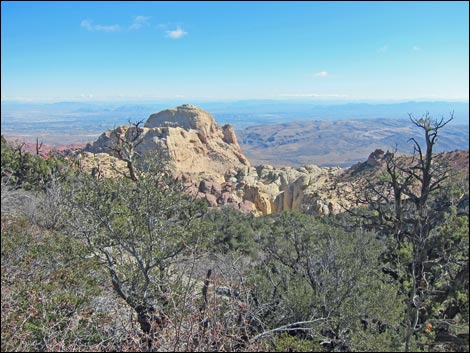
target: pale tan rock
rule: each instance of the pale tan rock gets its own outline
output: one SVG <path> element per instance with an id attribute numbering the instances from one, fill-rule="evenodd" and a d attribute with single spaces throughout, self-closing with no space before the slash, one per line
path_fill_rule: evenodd
<path id="1" fill-rule="evenodd" d="M 217 199 L 214 195 L 210 194 L 205 194 L 205 198 L 208 202 L 210 207 L 216 207 L 218 206 Z"/>
<path id="2" fill-rule="evenodd" d="M 337 182 L 337 175 L 343 171 L 339 168 L 323 168 L 313 165 L 304 166 L 296 169 L 291 167 L 275 168 L 271 166 L 260 165 L 255 168 L 245 168 L 239 171 L 237 178 L 238 186 L 242 186 L 242 198 L 254 203 L 259 212 L 266 214 L 288 210 L 296 210 L 323 215 L 341 212 L 345 203 L 342 196 L 343 185 Z M 256 169 L 256 175 L 253 170 Z"/>
<path id="3" fill-rule="evenodd" d="M 243 197 L 244 201 L 249 201 L 253 203 L 258 211 L 265 215 L 270 214 L 274 212 L 273 207 L 273 196 L 265 193 L 258 187 L 255 185 L 246 185 L 244 189 L 244 195 Z"/>
<path id="4" fill-rule="evenodd" d="M 89 173 L 98 178 L 111 178 L 120 177 L 128 174 L 127 165 L 126 163 L 110 155 L 105 153 L 101 153 L 95 154 L 87 152 L 82 152 L 78 157 L 78 159 L 80 166 L 85 172 Z"/>
<path id="5" fill-rule="evenodd" d="M 247 200 L 246 200 L 238 204 L 241 211 L 249 213 L 256 212 L 257 212 L 257 209 L 255 204 Z"/>
<path id="6" fill-rule="evenodd" d="M 221 183 L 225 181 L 226 172 L 249 166 L 249 162 L 243 154 L 239 146 L 233 129 L 229 124 L 221 128 L 210 114 L 192 105 L 182 105 L 182 106 L 170 109 L 151 115 L 141 130 L 141 135 L 142 142 L 135 148 L 140 155 L 157 151 L 169 157 L 174 174 L 187 174 L 196 180 L 204 179 L 210 179 Z M 109 147 L 119 145 L 118 135 L 130 142 L 135 133 L 135 127 L 122 126 L 113 130 L 103 133 L 94 144 L 90 146 L 88 150 L 95 153 L 102 152 L 116 155 Z"/>
<path id="7" fill-rule="evenodd" d="M 217 125 L 213 117 L 208 113 L 200 109 L 193 105 L 188 104 L 184 104 L 181 106 L 165 110 L 151 115 L 150 116 L 145 123 L 144 127 L 150 128 L 161 127 L 180 127 L 186 130 L 197 130 L 207 137 L 217 130 L 216 125 Z"/>
<path id="8" fill-rule="evenodd" d="M 238 145 L 238 141 L 234 130 L 232 125 L 228 124 L 227 124 L 223 126 L 223 141 L 229 144 L 233 144 Z"/>

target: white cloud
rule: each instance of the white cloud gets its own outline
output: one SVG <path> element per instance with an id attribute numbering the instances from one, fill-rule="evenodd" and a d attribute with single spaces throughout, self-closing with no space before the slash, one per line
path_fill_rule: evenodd
<path id="1" fill-rule="evenodd" d="M 319 77 L 326 77 L 328 76 L 328 72 L 326 71 L 322 71 L 315 73 L 314 76 Z"/>
<path id="2" fill-rule="evenodd" d="M 87 29 L 88 30 L 93 30 L 93 27 L 90 20 L 82 20 L 81 25 L 81 27 L 83 27 Z"/>
<path id="3" fill-rule="evenodd" d="M 107 26 L 101 25 L 96 25 L 94 26 L 95 30 L 99 31 L 112 32 L 120 30 L 120 26 L 118 25 L 111 25 Z"/>
<path id="4" fill-rule="evenodd" d="M 82 20 L 81 23 L 81 27 L 82 27 L 90 31 L 96 31 L 113 32 L 118 31 L 122 28 L 118 25 L 93 25 L 91 20 Z"/>
<path id="5" fill-rule="evenodd" d="M 145 26 L 148 26 L 149 24 L 150 17 L 146 16 L 136 16 L 134 19 L 134 21 L 130 27 L 128 28 L 132 30 L 137 30 Z"/>
<path id="6" fill-rule="evenodd" d="M 420 47 L 415 45 L 415 46 L 412 47 L 412 50 L 415 51 L 419 51 L 422 49 Z"/>
<path id="7" fill-rule="evenodd" d="M 175 30 L 167 30 L 166 32 L 166 36 L 172 39 L 179 39 L 188 34 L 187 33 L 183 28 L 182 30 L 182 28 L 178 26 Z"/>

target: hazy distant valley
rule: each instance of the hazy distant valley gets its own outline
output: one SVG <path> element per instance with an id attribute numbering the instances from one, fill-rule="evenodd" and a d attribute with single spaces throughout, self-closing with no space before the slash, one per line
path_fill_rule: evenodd
<path id="1" fill-rule="evenodd" d="M 321 166 L 333 166 L 348 167 L 355 163 L 363 161 L 375 149 L 388 149 L 392 152 L 398 145 L 398 152 L 408 154 L 413 152 L 410 137 L 419 136 L 419 132 L 417 128 L 411 125 L 409 120 L 373 119 L 354 120 L 317 121 L 303 121 L 248 127 L 239 136 L 239 142 L 248 159 L 254 164 L 271 164 L 275 166 L 297 166 L 311 163 Z M 469 148 L 469 129 L 467 124 L 451 124 L 441 133 L 436 152 L 442 152 Z M 417 138 L 420 143 L 424 142 Z"/>

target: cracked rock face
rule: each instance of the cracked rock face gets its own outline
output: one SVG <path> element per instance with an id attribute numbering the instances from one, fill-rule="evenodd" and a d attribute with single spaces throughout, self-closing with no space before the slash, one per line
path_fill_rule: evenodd
<path id="1" fill-rule="evenodd" d="M 246 168 L 238 174 L 236 188 L 242 189 L 242 198 L 253 203 L 260 214 L 267 214 L 289 210 L 301 210 L 309 213 L 325 215 L 339 212 L 341 208 L 343 185 L 336 183 L 337 176 L 342 172 L 342 168 L 322 168 L 312 165 L 296 168 L 289 167 L 277 168 L 267 165 L 261 165 L 254 168 L 250 167 Z"/>

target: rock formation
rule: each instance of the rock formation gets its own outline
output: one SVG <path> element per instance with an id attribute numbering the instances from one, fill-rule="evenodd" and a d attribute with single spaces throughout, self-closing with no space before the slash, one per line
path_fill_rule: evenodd
<path id="1" fill-rule="evenodd" d="M 248 212 L 264 215 L 285 210 L 302 210 L 312 213 L 325 215 L 341 211 L 341 196 L 344 186 L 336 182 L 337 176 L 342 173 L 342 168 L 323 168 L 313 165 L 296 168 L 288 167 L 278 168 L 268 165 L 252 167 L 240 149 L 235 133 L 231 125 L 219 126 L 210 114 L 192 105 L 187 104 L 174 108 L 165 110 L 151 115 L 140 130 L 139 142 L 135 147 L 139 155 L 158 150 L 167 156 L 175 175 L 183 180 L 186 192 L 195 198 L 204 198 L 211 207 L 225 206 Z M 96 142 L 86 147 L 87 151 L 97 154 L 103 161 L 102 152 L 115 155 L 111 147 L 118 145 L 120 140 L 131 141 L 136 134 L 137 127 L 122 126 L 103 133 Z M 85 154 L 86 159 L 90 160 L 92 154 Z"/>
<path id="2" fill-rule="evenodd" d="M 370 154 L 366 163 L 370 166 L 374 167 L 379 166 L 381 165 L 381 161 L 382 161 L 385 155 L 384 151 L 380 149 L 376 149 L 375 151 Z"/>
<path id="3" fill-rule="evenodd" d="M 250 165 L 239 146 L 232 125 L 219 126 L 210 114 L 192 105 L 186 104 L 175 108 L 165 110 L 150 116 L 141 131 L 142 142 L 136 147 L 136 151 L 141 155 L 154 150 L 159 150 L 168 156 L 175 174 L 188 174 L 195 179 L 205 178 L 221 182 L 226 171 L 230 169 L 236 169 Z M 100 136 L 97 141 L 87 147 L 87 151 L 95 153 L 103 152 L 113 154 L 110 147 L 118 143 L 118 136 L 124 136 L 128 140 L 135 131 L 136 127 L 121 126 L 116 129 L 107 131 Z"/>
<path id="4" fill-rule="evenodd" d="M 263 214 L 268 214 L 288 210 L 301 210 L 310 213 L 326 215 L 339 212 L 341 208 L 342 197 L 341 196 L 344 185 L 338 185 L 335 181 L 337 176 L 342 172 L 342 168 L 322 168 L 312 165 L 296 168 L 289 167 L 277 168 L 267 165 L 261 165 L 254 168 L 244 168 L 237 177 L 237 187 L 242 190 L 242 199 L 254 203 L 258 211 Z"/>
<path id="5" fill-rule="evenodd" d="M 82 152 L 78 157 L 79 164 L 81 169 L 91 174 L 96 177 L 101 178 L 110 178 L 121 177 L 124 175 L 128 174 L 126 163 L 121 160 L 106 153 L 98 153 Z"/>

